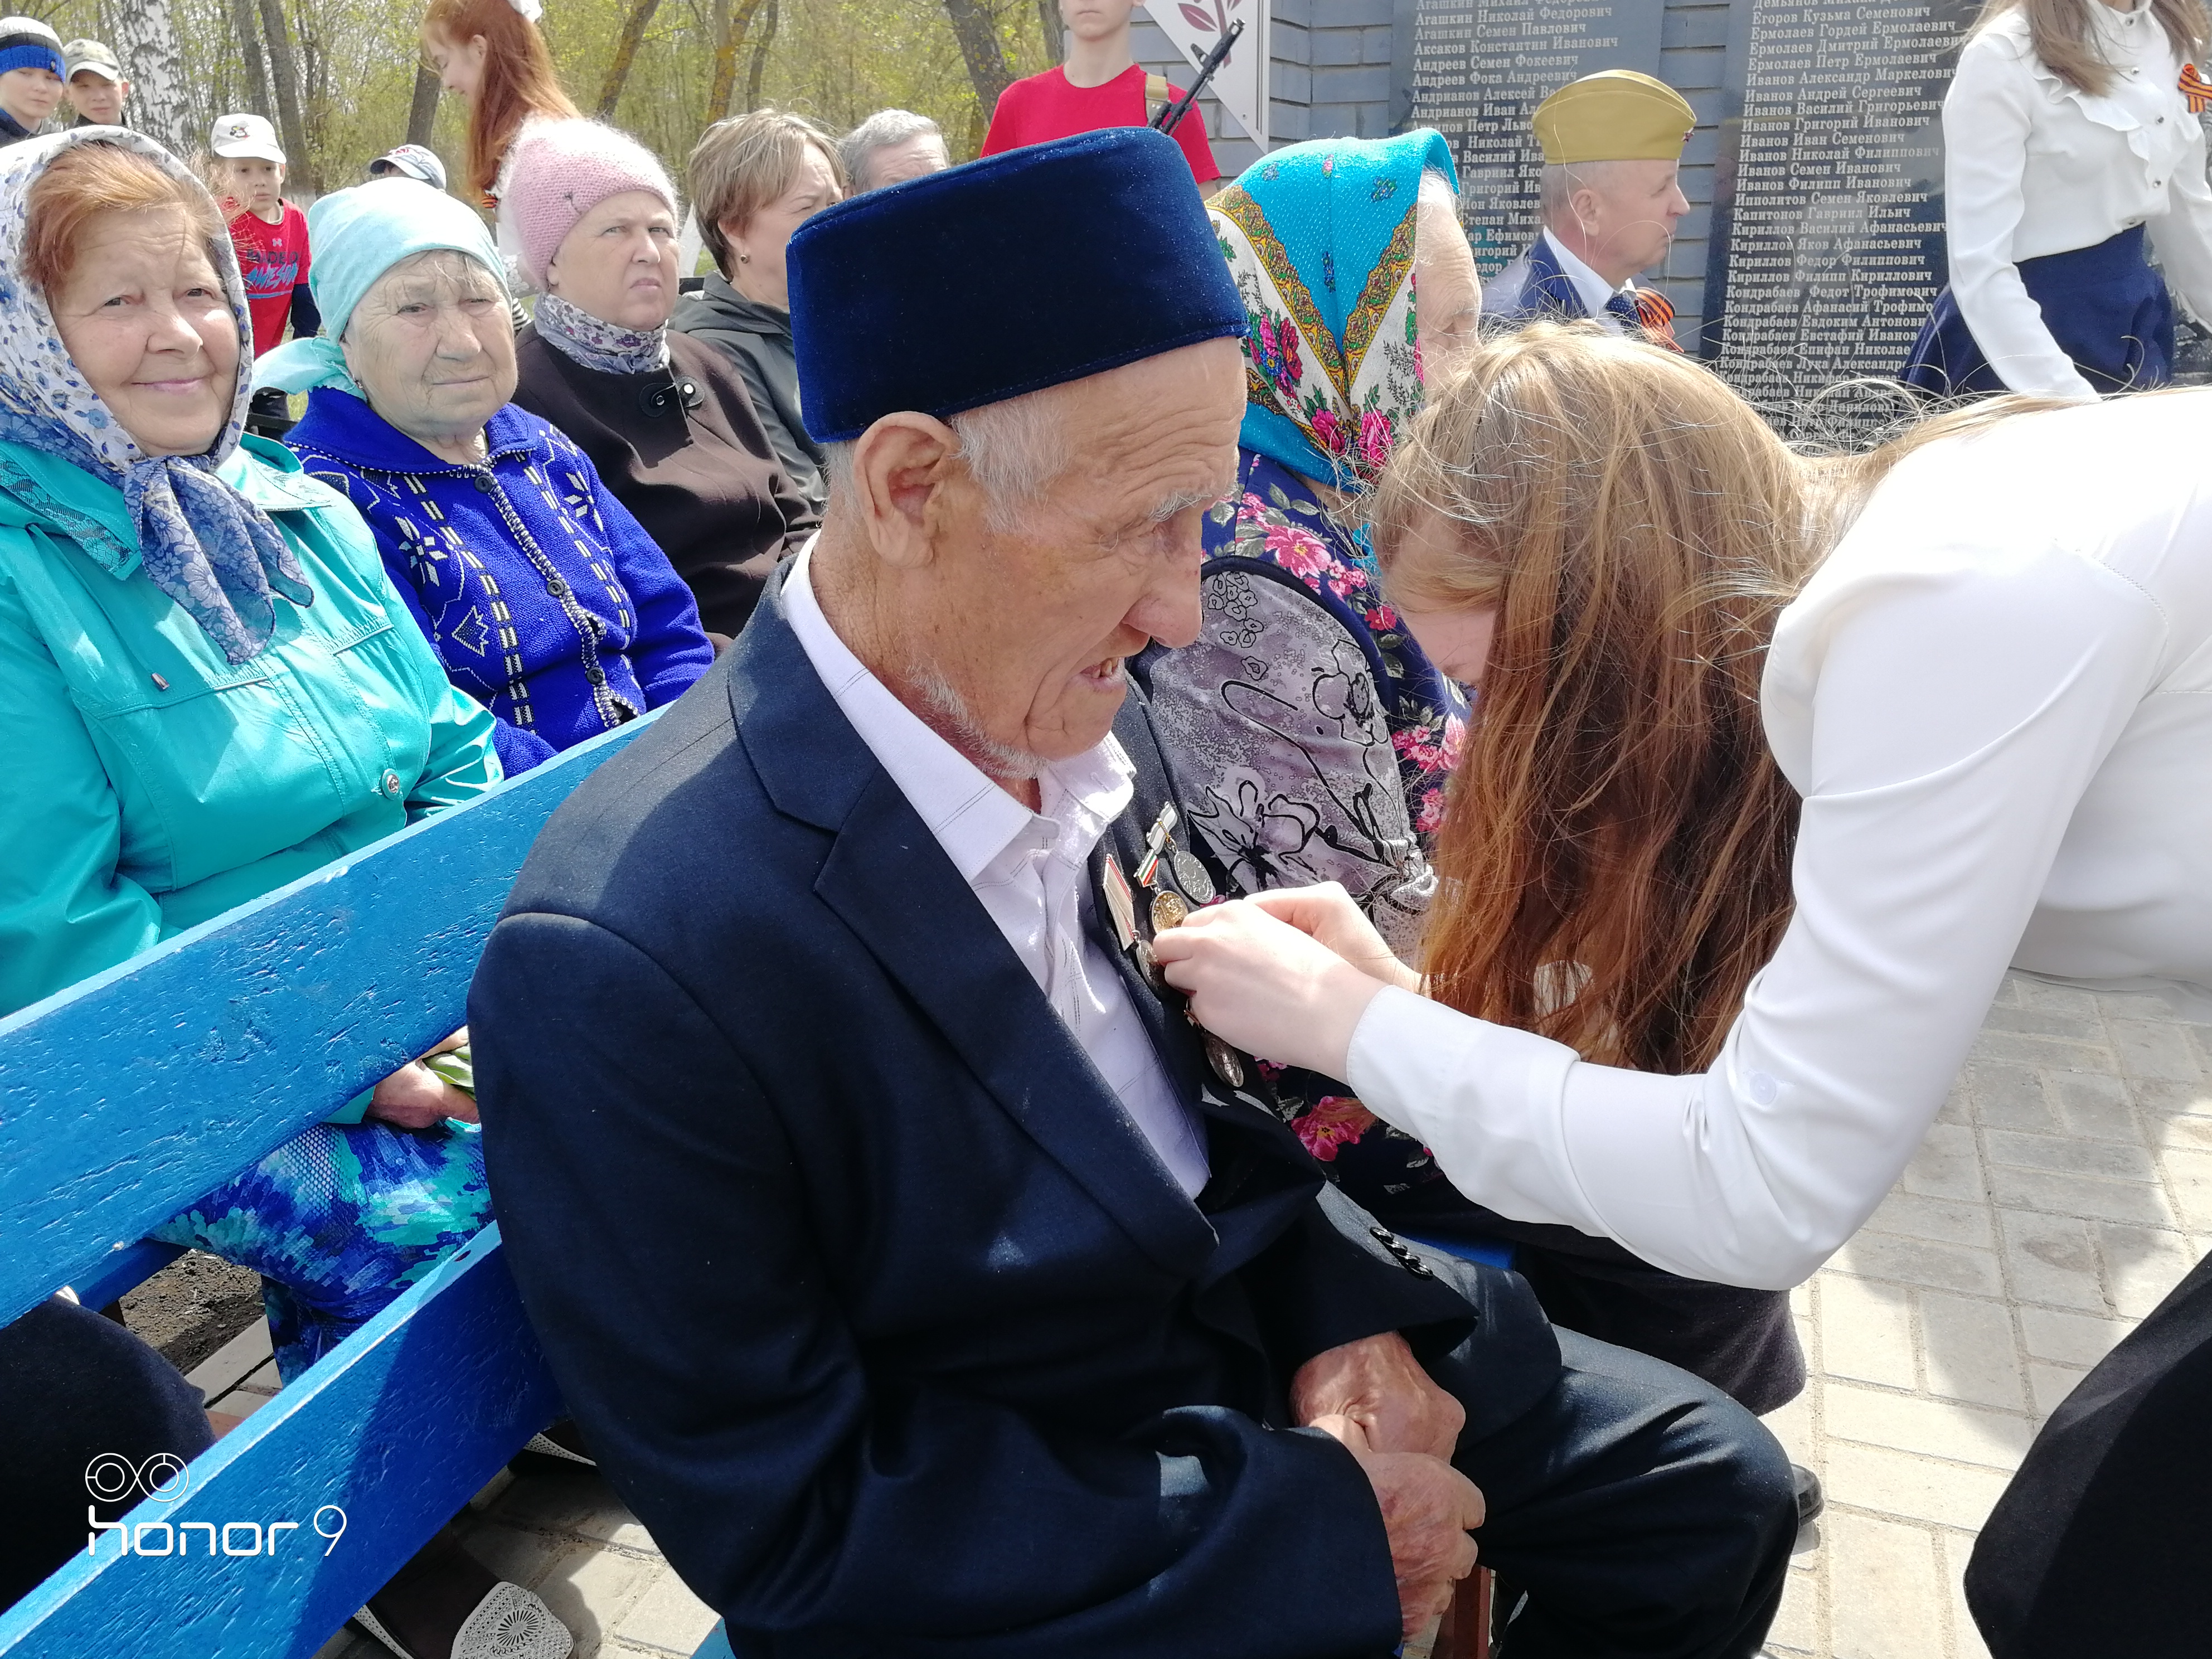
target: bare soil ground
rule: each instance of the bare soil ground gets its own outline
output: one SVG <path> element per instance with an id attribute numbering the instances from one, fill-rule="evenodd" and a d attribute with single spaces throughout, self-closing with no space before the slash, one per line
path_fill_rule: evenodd
<path id="1" fill-rule="evenodd" d="M 122 1310 L 126 1327 L 156 1348 L 180 1370 L 189 1372 L 234 1336 L 263 1316 L 259 1278 L 255 1273 L 195 1250 L 181 1257 L 123 1297 Z"/>

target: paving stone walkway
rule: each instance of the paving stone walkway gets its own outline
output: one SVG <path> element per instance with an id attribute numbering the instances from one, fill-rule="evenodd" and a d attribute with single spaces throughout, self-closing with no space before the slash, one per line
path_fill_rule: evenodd
<path id="1" fill-rule="evenodd" d="M 2096 995 L 2010 977 L 1960 1080 L 1917 1157 L 1863 1231 L 1795 1297 L 1811 1377 L 1806 1395 L 1769 1420 L 1797 1458 L 1821 1473 L 1830 1497 L 1827 1516 L 1802 1545 L 1769 1649 L 1779 1659 L 1986 1659 L 1958 1587 L 1975 1534 L 2042 1421 L 2098 1359 L 2154 1305 L 2212 1243 L 2212 1027 L 2182 1023 L 2151 996 Z M 714 1623 L 601 1480 L 588 1471 L 560 1471 L 495 1484 L 474 1506 L 464 1534 L 489 1567 L 542 1594 L 577 1635 L 576 1659 L 661 1659 L 690 1653 Z M 386 1659 L 376 1644 L 340 1633 L 317 1659 Z M 255 1360 L 217 1411 L 241 1412 L 269 1373 Z M 249 1340 L 228 1362 L 254 1360 Z M 204 1387 L 222 1382 L 211 1359 Z"/>

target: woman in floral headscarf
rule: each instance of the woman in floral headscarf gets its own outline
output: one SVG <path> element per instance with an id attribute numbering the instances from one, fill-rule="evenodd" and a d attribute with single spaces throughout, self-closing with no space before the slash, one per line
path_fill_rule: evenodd
<path id="1" fill-rule="evenodd" d="M 1142 666 L 1190 822 L 1245 891 L 1333 880 L 1344 885 L 1396 945 L 1411 947 L 1436 885 L 1425 856 L 1466 724 L 1465 696 L 1431 665 L 1385 603 L 1356 513 L 1425 394 L 1475 337 L 1481 296 L 1470 249 L 1456 219 L 1452 158 L 1442 136 L 1425 129 L 1382 141 L 1322 140 L 1285 148 L 1249 169 L 1212 204 L 1212 219 L 1249 317 L 1238 490 L 1205 526 L 1204 633 L 1186 650 L 1152 653 Z M 1278 1084 L 1309 1147 L 1361 1194 L 1439 1179 L 1420 1144 L 1379 1124 L 1352 1099 L 1320 1092 L 1317 1079 L 1288 1077 Z"/>

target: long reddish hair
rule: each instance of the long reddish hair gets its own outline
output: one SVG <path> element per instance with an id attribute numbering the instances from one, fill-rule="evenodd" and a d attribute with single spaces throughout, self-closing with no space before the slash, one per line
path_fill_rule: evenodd
<path id="1" fill-rule="evenodd" d="M 479 196 L 489 197 L 507 150 L 524 122 L 534 114 L 554 118 L 574 118 L 581 113 L 562 88 L 543 35 L 506 0 L 429 0 L 421 27 L 424 36 L 434 33 L 455 47 L 481 35 L 488 42 L 482 76 L 471 107 L 465 160 L 469 188 Z"/>

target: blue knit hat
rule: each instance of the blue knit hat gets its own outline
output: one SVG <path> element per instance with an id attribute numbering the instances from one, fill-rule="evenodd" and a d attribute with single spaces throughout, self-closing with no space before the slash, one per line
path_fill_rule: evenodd
<path id="1" fill-rule="evenodd" d="M 811 217 L 793 237 L 787 256 L 803 418 L 817 443 L 851 441 L 883 415 L 905 410 L 943 416 L 1079 379 L 1207 339 L 1242 336 L 1247 317 L 1179 146 L 1148 128 L 1114 128 L 1010 151 L 854 198 Z"/>
<path id="2" fill-rule="evenodd" d="M 0 18 L 0 73 L 17 69 L 42 68 L 51 70 L 58 78 L 66 79 L 61 39 L 49 26 L 32 17 L 12 15 Z"/>

